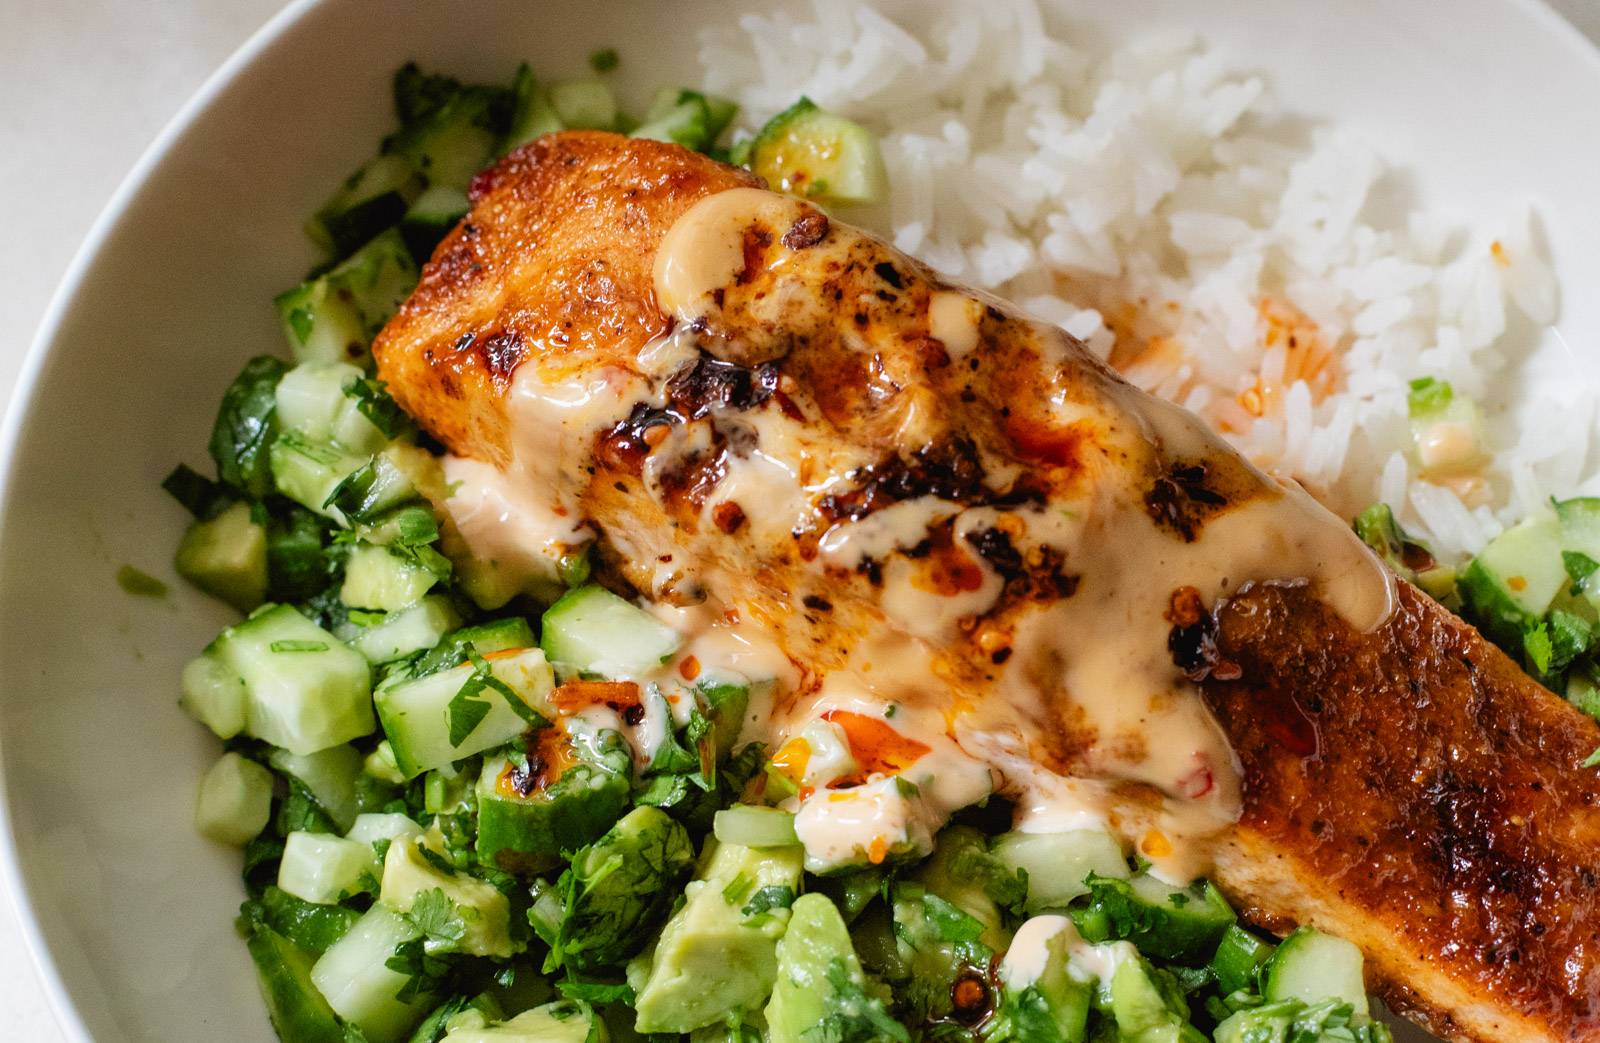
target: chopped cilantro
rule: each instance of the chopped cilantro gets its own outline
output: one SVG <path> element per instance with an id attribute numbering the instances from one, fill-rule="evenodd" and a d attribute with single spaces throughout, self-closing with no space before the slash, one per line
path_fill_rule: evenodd
<path id="1" fill-rule="evenodd" d="M 1453 390 L 1450 383 L 1431 377 L 1425 377 L 1412 380 L 1409 384 L 1408 411 L 1412 417 L 1429 414 L 1447 407 L 1453 399 Z"/>
<path id="2" fill-rule="evenodd" d="M 769 885 L 757 889 L 740 911 L 744 916 L 749 917 L 765 913 L 774 909 L 786 909 L 793 905 L 796 897 L 794 889 L 785 885 Z"/>
<path id="3" fill-rule="evenodd" d="M 620 62 L 619 52 L 614 48 L 603 48 L 592 52 L 589 57 L 589 65 L 597 73 L 604 73 L 612 71 L 617 68 Z"/>
<path id="4" fill-rule="evenodd" d="M 911 1036 L 907 1029 L 889 1013 L 881 1000 L 867 992 L 858 974 L 854 974 L 842 958 L 835 957 L 829 965 L 826 975 L 831 994 L 827 1013 L 821 1022 L 802 1032 L 806 1043 L 910 1043 Z"/>

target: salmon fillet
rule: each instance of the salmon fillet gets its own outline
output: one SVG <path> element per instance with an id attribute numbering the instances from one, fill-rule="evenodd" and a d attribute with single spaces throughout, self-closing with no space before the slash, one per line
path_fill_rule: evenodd
<path id="1" fill-rule="evenodd" d="M 1462 1040 L 1600 1040 L 1599 976 L 1587 896 L 1593 892 L 1595 774 L 1578 766 L 1600 742 L 1600 728 L 1533 682 L 1471 628 L 1401 582 L 1390 614 L 1360 621 L 1348 583 L 1367 567 L 1344 529 L 1255 471 L 1186 416 L 1131 389 L 1062 332 L 1038 326 L 798 201 L 735 194 L 756 184 L 749 175 L 671 145 L 594 132 L 553 134 L 519 150 L 474 183 L 472 212 L 440 245 L 414 294 L 373 345 L 381 375 L 400 404 L 457 455 L 540 473 L 563 510 L 591 521 L 609 574 L 662 601 L 709 601 L 773 634 L 812 687 L 888 634 L 901 635 L 929 664 L 915 686 L 984 735 L 1018 735 L 1025 761 L 1059 777 L 1107 777 L 1110 808 L 1192 803 L 1222 823 L 1209 840 L 1214 877 L 1250 920 L 1278 931 L 1306 922 L 1350 938 L 1364 949 L 1379 993 L 1442 1036 Z M 717 285 L 689 279 L 680 299 L 658 300 L 661 245 L 715 198 L 742 200 L 740 238 L 704 255 L 734 260 Z M 1092 698 L 1096 648 L 1140 681 L 1171 675 L 1173 685 L 1129 706 Z M 1179 777 L 1154 748 L 1170 736 L 1198 736 Z M 1184 695 L 1184 675 L 1203 680 L 1204 702 Z M 1081 635 L 1069 656 L 1051 640 L 1066 630 Z"/>

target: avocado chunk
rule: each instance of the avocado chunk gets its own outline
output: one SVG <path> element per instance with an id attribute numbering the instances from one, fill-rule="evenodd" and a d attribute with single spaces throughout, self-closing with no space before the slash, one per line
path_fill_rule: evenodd
<path id="1" fill-rule="evenodd" d="M 451 902 L 464 924 L 465 930 L 457 944 L 458 950 L 471 955 L 509 957 L 512 952 L 509 930 L 509 902 L 504 894 L 487 882 L 465 874 L 449 872 L 429 859 L 423 850 L 424 840 L 396 840 L 391 843 L 385 856 L 379 899 L 395 911 L 406 914 L 425 892 L 438 890 Z"/>
<path id="2" fill-rule="evenodd" d="M 619 735 L 611 731 L 575 736 L 560 728 L 542 728 L 522 764 L 515 764 L 503 756 L 486 758 L 477 786 L 478 826 L 476 849 L 480 859 L 508 871 L 538 871 L 558 864 L 562 852 L 575 850 L 598 839 L 620 817 L 627 806 L 630 787 L 631 758 Z"/>
<path id="3" fill-rule="evenodd" d="M 693 845 L 685 828 L 658 808 L 641 805 L 622 818 L 599 840 L 575 853 L 567 869 L 553 886 L 541 880 L 534 885 L 530 924 L 551 949 L 544 966 L 546 974 L 564 966 L 581 971 L 620 965 L 637 952 L 668 914 L 675 892 L 694 865 Z"/>
<path id="4" fill-rule="evenodd" d="M 1189 1010 L 1181 991 L 1166 973 L 1155 968 L 1142 958 L 1124 960 L 1117 966 L 1110 983 L 1111 1008 L 1122 1043 L 1204 1043 L 1206 1037 L 1189 1023 Z"/>
<path id="5" fill-rule="evenodd" d="M 999 968 L 1000 996 L 996 1015 L 986 1028 L 985 1043 L 1084 1043 L 1092 994 L 1088 983 L 1068 973 L 1071 944 L 1080 939 L 1069 918 L 1048 914 L 1028 920 L 1019 929 Z"/>
<path id="6" fill-rule="evenodd" d="M 175 568 L 178 573 L 201 590 L 226 602 L 242 612 L 249 612 L 262 603 L 268 582 L 266 529 L 253 520 L 250 504 L 241 501 L 229 507 L 212 519 L 194 522 L 184 534 L 175 556 Z"/>
<path id="7" fill-rule="evenodd" d="M 687 903 L 668 921 L 649 960 L 649 973 L 637 997 L 637 1029 L 642 1033 L 691 1031 L 760 1006 L 771 990 L 777 971 L 777 943 L 789 920 L 789 909 L 802 879 L 804 851 L 800 846 L 754 848 L 708 840 L 697 879 L 687 886 Z"/>
<path id="8" fill-rule="evenodd" d="M 841 914 L 827 897 L 813 893 L 797 899 L 791 910 L 788 926 L 777 946 L 777 975 L 765 1013 L 771 1043 L 804 1043 L 815 1038 L 910 1042 L 909 1032 L 888 1013 L 884 1000 L 870 985 L 863 972 Z"/>
<path id="9" fill-rule="evenodd" d="M 591 1007 L 568 1000 L 561 1000 L 528 1010 L 506 1021 L 485 1027 L 453 1029 L 443 1036 L 441 1043 L 609 1043 L 609 1035 L 604 1024 Z"/>

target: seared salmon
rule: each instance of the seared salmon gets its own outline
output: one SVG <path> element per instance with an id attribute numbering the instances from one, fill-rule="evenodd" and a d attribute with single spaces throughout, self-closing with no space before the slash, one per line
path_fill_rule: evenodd
<path id="1" fill-rule="evenodd" d="M 783 648 L 798 677 L 773 717 L 784 733 L 841 683 L 910 706 L 991 771 L 1024 814 L 1096 813 L 1144 855 L 1176 872 L 1208 870 L 1250 920 L 1276 931 L 1309 922 L 1354 940 L 1367 953 L 1379 992 L 1448 1039 L 1600 1040 L 1599 976 L 1587 896 L 1593 892 L 1595 772 L 1580 765 L 1600 741 L 1600 727 L 1538 686 L 1470 627 L 1391 575 L 1301 490 L 1263 476 L 1182 411 L 1135 391 L 1064 333 L 947 281 L 909 257 L 799 200 L 763 191 L 749 174 L 668 144 L 574 131 L 524 146 L 474 183 L 472 212 L 439 246 L 416 291 L 373 346 L 393 396 L 453 453 L 505 470 L 559 517 L 590 527 L 608 576 L 658 601 L 713 606 L 720 625 L 751 626 Z"/>

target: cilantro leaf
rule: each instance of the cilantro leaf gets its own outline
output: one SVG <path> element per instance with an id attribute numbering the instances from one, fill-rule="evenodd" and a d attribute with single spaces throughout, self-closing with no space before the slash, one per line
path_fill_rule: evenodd
<path id="1" fill-rule="evenodd" d="M 385 382 L 373 377 L 365 377 L 356 380 L 343 388 L 344 395 L 353 400 L 358 411 L 383 433 L 386 438 L 393 439 L 403 432 L 407 425 L 407 416 L 388 393 Z"/>
<path id="2" fill-rule="evenodd" d="M 614 983 L 587 981 L 576 979 L 558 981 L 556 986 L 564 998 L 599 1004 L 616 1002 L 632 1005 L 636 1000 L 635 990 L 626 983 Z"/>
<path id="3" fill-rule="evenodd" d="M 455 902 L 436 887 L 417 894 L 406 916 L 417 928 L 430 938 L 443 942 L 452 943 L 458 942 L 465 936 L 467 928 L 465 918 Z"/>
<path id="4" fill-rule="evenodd" d="M 448 737 L 452 747 L 459 747 L 489 713 L 490 703 L 476 696 L 483 686 L 473 675 L 466 681 L 447 705 L 449 733 Z"/>
<path id="5" fill-rule="evenodd" d="M 1533 624 L 1524 631 L 1522 640 L 1524 655 L 1537 674 L 1546 676 L 1550 671 L 1553 653 L 1553 645 L 1549 631 L 1545 623 L 1541 621 Z"/>
<path id="6" fill-rule="evenodd" d="M 926 892 L 922 899 L 926 917 L 933 926 L 941 940 L 955 943 L 977 941 L 983 933 L 984 927 L 980 921 L 948 901 L 931 892 Z"/>
<path id="7" fill-rule="evenodd" d="M 1581 592 L 1580 588 L 1590 576 L 1600 569 L 1600 562 L 1581 552 L 1563 550 L 1561 556 L 1565 570 L 1573 584 L 1572 593 L 1576 594 Z"/>
<path id="8" fill-rule="evenodd" d="M 223 483 L 253 498 L 265 497 L 274 488 L 269 462 L 269 451 L 278 431 L 275 390 L 287 367 L 283 361 L 271 356 L 258 356 L 248 362 L 223 395 L 209 443 L 210 452 L 217 466 L 217 474 Z"/>

